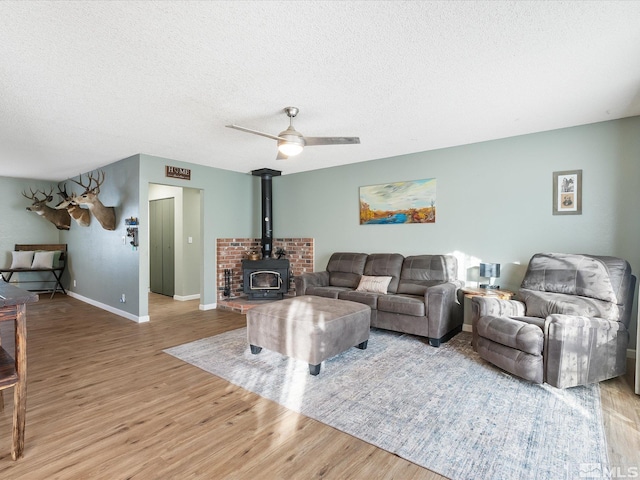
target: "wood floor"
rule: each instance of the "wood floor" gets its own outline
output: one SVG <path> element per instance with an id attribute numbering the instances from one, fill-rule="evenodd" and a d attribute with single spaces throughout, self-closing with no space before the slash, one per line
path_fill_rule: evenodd
<path id="1" fill-rule="evenodd" d="M 286 409 L 161 352 L 165 348 L 244 326 L 245 316 L 228 311 L 198 311 L 198 301 L 179 302 L 157 295 L 150 295 L 151 323 L 137 324 L 58 293 L 53 300 L 42 294 L 39 302 L 28 307 L 28 395 L 25 455 L 17 463 L 10 459 L 12 390 L 4 391 L 5 409 L 0 414 L 0 479 L 14 479 L 253 479 L 441 479 L 438 475 L 327 426 Z M 640 467 L 640 398 L 632 393 L 632 377 L 602 382 L 602 397 L 612 465 Z M 5 325 L 1 331 L 5 347 L 11 343 Z"/>

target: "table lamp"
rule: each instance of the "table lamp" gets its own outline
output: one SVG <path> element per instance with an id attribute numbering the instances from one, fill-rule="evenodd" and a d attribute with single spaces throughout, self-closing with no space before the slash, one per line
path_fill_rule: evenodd
<path id="1" fill-rule="evenodd" d="M 500 264 L 494 263 L 480 263 L 479 270 L 479 277 L 484 278 L 489 278 L 489 283 L 479 285 L 480 288 L 489 289 L 500 289 L 499 285 L 494 285 L 494 279 L 500 277 Z"/>

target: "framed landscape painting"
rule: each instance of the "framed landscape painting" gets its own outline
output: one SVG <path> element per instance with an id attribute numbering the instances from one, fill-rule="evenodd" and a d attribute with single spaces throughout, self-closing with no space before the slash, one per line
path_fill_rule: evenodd
<path id="1" fill-rule="evenodd" d="M 436 178 L 430 178 L 419 180 L 407 181 L 360 187 L 360 225 L 383 224 L 430 223 L 435 223 L 436 217 Z"/>
<path id="2" fill-rule="evenodd" d="M 553 172 L 553 215 L 581 215 L 582 211 L 582 170 L 574 170 L 572 171 L 565 171 Z"/>

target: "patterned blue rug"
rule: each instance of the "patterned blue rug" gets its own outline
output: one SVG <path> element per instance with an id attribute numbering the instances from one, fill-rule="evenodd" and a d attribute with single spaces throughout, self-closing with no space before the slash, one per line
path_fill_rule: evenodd
<path id="1" fill-rule="evenodd" d="M 165 352 L 259 395 L 452 479 L 568 479 L 589 477 L 597 468 L 598 478 L 605 478 L 601 471 L 608 472 L 608 459 L 598 384 L 561 390 L 545 385 L 534 385 L 502 372 L 480 359 L 472 349 L 470 333 L 461 333 L 439 348 L 430 347 L 417 337 L 372 328 L 367 350 L 352 349 L 324 362 L 317 377 L 309 375 L 307 364 L 264 349 L 257 356 L 250 353 L 246 338 L 246 329 L 242 328 L 165 350 Z"/>

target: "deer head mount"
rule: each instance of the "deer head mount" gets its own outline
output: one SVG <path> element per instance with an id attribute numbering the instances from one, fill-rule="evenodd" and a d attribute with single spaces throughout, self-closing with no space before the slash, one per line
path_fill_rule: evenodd
<path id="1" fill-rule="evenodd" d="M 63 200 L 53 208 L 60 210 L 66 209 L 70 216 L 75 220 L 78 225 L 86 227 L 90 225 L 91 216 L 89 209 L 84 209 L 77 205 L 66 191 L 66 182 L 63 189 L 58 183 L 58 194 Z"/>
<path id="2" fill-rule="evenodd" d="M 104 206 L 98 197 L 100 191 L 100 187 L 104 181 L 105 176 L 104 172 L 99 172 L 98 178 L 94 178 L 92 174 L 88 174 L 88 185 L 82 184 L 82 175 L 80 175 L 80 180 L 76 181 L 72 179 L 72 181 L 85 189 L 81 195 L 77 196 L 73 193 L 71 198 L 73 203 L 77 205 L 86 205 L 95 218 L 96 218 L 104 229 L 109 230 L 115 230 L 116 225 L 115 208 Z"/>
<path id="3" fill-rule="evenodd" d="M 32 205 L 30 207 L 26 207 L 27 210 L 34 212 L 55 225 L 58 230 L 70 230 L 71 218 L 67 210 L 58 210 L 50 207 L 46 204 L 53 200 L 52 194 L 53 192 L 53 187 L 51 190 L 48 194 L 39 190 L 34 191 L 30 188 L 31 195 L 27 195 L 25 191 L 22 192 L 23 196 L 33 201 Z M 38 194 L 45 195 L 42 199 L 38 198 Z"/>

